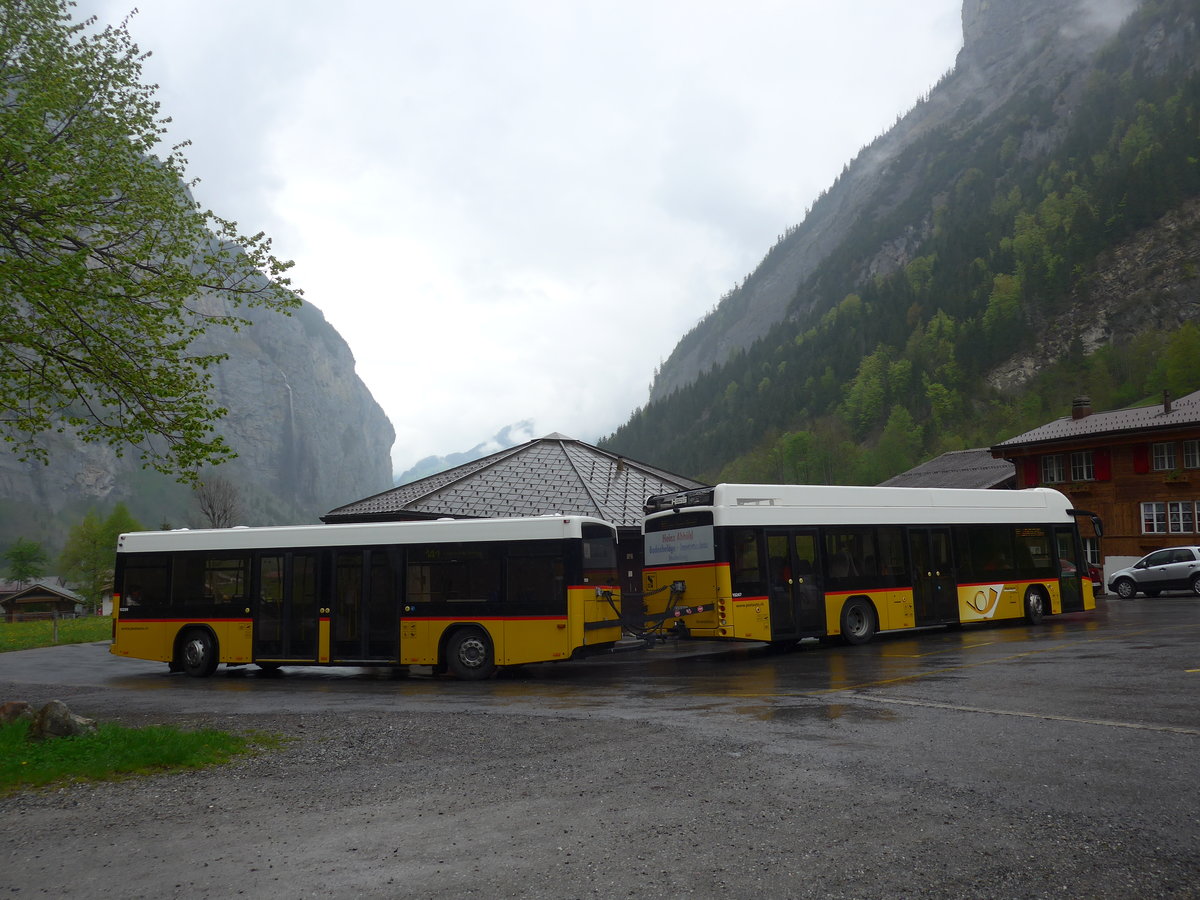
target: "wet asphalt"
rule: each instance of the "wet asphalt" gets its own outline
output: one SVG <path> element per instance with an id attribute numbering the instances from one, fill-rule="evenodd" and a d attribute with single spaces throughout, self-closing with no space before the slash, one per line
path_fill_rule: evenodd
<path id="1" fill-rule="evenodd" d="M 275 674 L 223 667 L 209 680 L 167 674 L 166 665 L 114 658 L 101 643 L 0 654 L 0 700 L 63 700 L 81 714 L 105 720 L 268 728 L 297 739 L 279 758 L 188 776 L 160 776 L 102 786 L 76 786 L 0 799 L 0 895 L 167 896 L 197 895 L 410 896 L 1200 897 L 1200 598 L 1180 594 L 1149 600 L 1101 599 L 1096 611 L 1049 618 L 1040 626 L 1014 624 L 886 635 L 861 648 L 805 642 L 791 649 L 676 641 L 576 662 L 522 667 L 481 683 L 460 683 L 428 670 L 287 668 Z M 155 797 L 193 790 L 239 798 L 223 804 L 222 822 L 271 820 L 271 834 L 257 834 L 254 860 L 236 842 L 212 845 L 214 827 L 182 817 L 172 830 L 154 826 Z M 145 893 L 130 888 L 117 861 L 122 846 L 150 839 L 168 842 L 172 851 L 137 864 Z M 62 832 L 118 835 L 107 851 L 73 850 Z M 204 861 L 204 875 L 179 875 L 180 854 Z M 407 735 L 400 750 L 378 739 L 391 731 Z M 324 816 L 307 815 L 304 799 L 317 797 Z M 333 836 L 357 835 L 343 847 Z"/>

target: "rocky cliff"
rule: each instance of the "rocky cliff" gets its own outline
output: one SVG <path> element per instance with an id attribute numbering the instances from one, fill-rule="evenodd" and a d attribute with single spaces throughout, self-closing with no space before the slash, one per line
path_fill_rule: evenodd
<path id="1" fill-rule="evenodd" d="M 700 373 L 746 349 L 786 317 L 805 315 L 817 300 L 804 287 L 820 266 L 864 219 L 881 221 L 891 212 L 911 202 L 915 192 L 925 186 L 922 174 L 930 159 L 920 143 L 938 129 L 982 119 L 1016 95 L 1055 83 L 1060 104 L 1068 105 L 1082 91 L 1088 73 L 1078 62 L 1097 52 L 1139 3 L 1129 0 L 963 0 L 962 17 L 964 43 L 952 72 L 891 130 L 862 151 L 833 186 L 814 205 L 807 217 L 768 252 L 760 266 L 707 317 L 683 338 L 658 372 L 651 390 L 651 401 L 659 400 L 693 381 Z M 922 214 L 892 233 L 879 235 L 876 255 L 862 273 L 863 278 L 894 270 L 910 261 L 910 252 L 931 229 L 935 199 Z M 1020 151 L 1027 156 L 1045 153 L 1061 138 L 1063 118 L 1029 130 Z"/>
<path id="2" fill-rule="evenodd" d="M 239 457 L 213 470 L 236 489 L 242 513 L 238 520 L 247 525 L 313 523 L 329 509 L 391 487 L 390 448 L 395 436 L 392 425 L 357 375 L 351 349 L 315 306 L 306 303 L 290 316 L 257 309 L 240 310 L 254 325 L 238 330 L 212 329 L 195 349 L 230 354 L 214 373 L 216 403 L 230 410 L 218 428 Z M 107 447 L 70 440 L 69 434 L 53 438 L 51 464 L 23 463 L 0 447 L 0 547 L 21 536 L 57 550 L 70 526 L 90 508 L 103 515 L 117 502 L 123 502 L 146 527 L 204 525 L 190 490 L 166 477 L 141 469 L 135 455 L 118 456 Z M 203 301 L 220 307 L 226 301 L 216 295 Z"/>

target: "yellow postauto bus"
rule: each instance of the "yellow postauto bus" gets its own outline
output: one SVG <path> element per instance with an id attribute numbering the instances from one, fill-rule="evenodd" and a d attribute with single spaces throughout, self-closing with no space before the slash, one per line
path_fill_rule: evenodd
<path id="1" fill-rule="evenodd" d="M 651 600 L 667 591 L 664 608 L 702 608 L 675 621 L 677 631 L 698 638 L 791 642 L 807 637 L 839 636 L 851 645 L 868 642 L 877 632 L 926 626 L 1018 619 L 1037 624 L 1046 615 L 1096 608 L 1076 517 L 1090 516 L 1099 535 L 1102 525 L 1094 514 L 1072 508 L 1063 493 L 1043 488 L 1017 491 L 829 486 L 720 484 L 715 487 L 654 496 L 646 500 L 644 584 L 648 617 L 656 612 Z"/>
<path id="2" fill-rule="evenodd" d="M 120 535 L 117 549 L 113 601 L 113 655 L 166 662 L 172 670 L 199 677 L 211 675 L 219 665 L 255 664 L 266 669 L 298 665 L 369 666 L 429 665 L 464 679 L 488 678 L 499 666 L 562 660 L 609 648 L 621 637 L 615 527 L 601 520 L 577 516 L 546 516 L 533 518 L 464 520 L 139 532 Z"/>

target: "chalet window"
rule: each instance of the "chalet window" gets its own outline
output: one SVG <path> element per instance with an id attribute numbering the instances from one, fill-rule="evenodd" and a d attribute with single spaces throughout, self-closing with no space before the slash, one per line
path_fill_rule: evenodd
<path id="1" fill-rule="evenodd" d="M 1092 451 L 1079 451 L 1071 453 L 1071 480 L 1075 482 L 1095 480 L 1095 469 Z"/>
<path id="2" fill-rule="evenodd" d="M 1166 521 L 1166 502 L 1143 502 L 1141 506 L 1142 520 L 1142 534 L 1165 534 L 1167 530 Z"/>
<path id="3" fill-rule="evenodd" d="M 1154 471 L 1169 471 L 1176 468 L 1176 448 L 1174 442 L 1166 442 L 1152 444 L 1152 467 Z"/>
<path id="4" fill-rule="evenodd" d="M 1192 501 L 1174 501 L 1168 503 L 1168 520 L 1169 532 L 1173 534 L 1190 533 L 1195 532 L 1194 505 Z"/>
<path id="5" fill-rule="evenodd" d="M 1041 483 L 1046 484 L 1061 483 L 1066 480 L 1065 475 L 1064 457 L 1060 454 L 1043 456 L 1041 460 Z"/>
<path id="6" fill-rule="evenodd" d="M 1183 443 L 1184 468 L 1200 468 L 1200 440 L 1189 440 Z"/>

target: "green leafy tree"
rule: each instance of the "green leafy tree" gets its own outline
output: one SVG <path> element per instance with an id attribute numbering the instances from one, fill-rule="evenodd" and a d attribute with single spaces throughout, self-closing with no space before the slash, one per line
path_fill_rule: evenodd
<path id="1" fill-rule="evenodd" d="M 844 407 L 846 417 L 860 437 L 877 424 L 882 415 L 888 395 L 887 375 L 891 361 L 891 352 L 881 345 L 874 353 L 862 359 L 855 377 L 848 387 Z"/>
<path id="2" fill-rule="evenodd" d="M 18 538 L 3 555 L 8 567 L 8 577 L 19 584 L 27 584 L 44 576 L 48 560 L 45 551 L 39 543 L 22 538 Z"/>
<path id="3" fill-rule="evenodd" d="M 875 451 L 880 468 L 878 480 L 883 480 L 891 476 L 909 469 L 921 461 L 922 439 L 922 429 L 907 409 L 900 405 L 894 404 Z"/>
<path id="4" fill-rule="evenodd" d="M 1185 395 L 1200 388 L 1200 329 L 1195 322 L 1186 322 L 1173 334 L 1162 356 L 1163 382 L 1174 397 Z"/>
<path id="5" fill-rule="evenodd" d="M 212 403 L 210 368 L 225 357 L 196 351 L 194 341 L 210 327 L 249 325 L 238 312 L 243 305 L 260 305 L 284 311 L 300 303 L 281 274 L 292 264 L 276 260 L 264 235 L 241 236 L 236 225 L 195 204 L 186 188 L 183 143 L 153 156 L 170 119 L 161 118 L 153 87 L 140 83 L 142 56 L 125 25 L 94 30 L 95 20 L 72 23 L 68 0 L 8 0 L 0 5 L 0 435 L 22 459 L 49 460 L 45 436 L 69 428 L 83 441 L 108 443 L 119 452 L 136 448 L 144 465 L 190 481 L 201 464 L 216 464 L 235 454 L 213 428 L 225 411 Z"/>
<path id="6" fill-rule="evenodd" d="M 93 511 L 89 511 L 81 522 L 71 529 L 60 558 L 60 566 L 63 576 L 94 608 L 98 608 L 112 588 L 117 539 L 121 533 L 142 530 L 142 526 L 120 502 L 104 521 Z"/>

